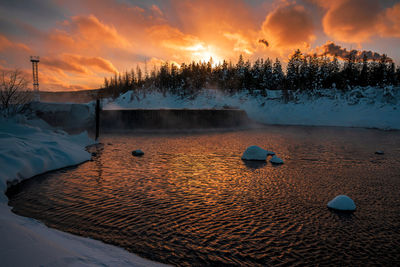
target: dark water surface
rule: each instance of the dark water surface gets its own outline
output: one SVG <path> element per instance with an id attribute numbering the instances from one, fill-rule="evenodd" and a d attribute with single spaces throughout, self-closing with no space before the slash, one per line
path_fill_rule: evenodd
<path id="1" fill-rule="evenodd" d="M 296 127 L 270 126 L 265 129 L 232 132 L 185 134 L 110 134 L 102 137 L 104 147 L 93 160 L 79 166 L 49 173 L 22 183 L 9 190 L 10 203 L 15 213 L 37 219 L 49 226 L 72 233 L 97 239 L 120 246 L 149 259 L 180 266 L 228 265 L 255 266 L 296 264 L 315 265 L 333 264 L 338 265 L 400 265 L 400 133 L 365 129 L 317 127 Z M 286 163 L 281 166 L 274 166 L 269 163 L 259 164 L 243 162 L 239 157 L 249 145 L 257 145 L 276 152 Z M 356 202 L 357 210 L 354 214 L 341 214 L 327 210 L 326 203 L 339 194 L 346 194 Z M 141 148 L 146 154 L 142 157 L 133 157 L 130 151 Z M 375 150 L 385 150 L 385 155 L 374 155 Z"/>

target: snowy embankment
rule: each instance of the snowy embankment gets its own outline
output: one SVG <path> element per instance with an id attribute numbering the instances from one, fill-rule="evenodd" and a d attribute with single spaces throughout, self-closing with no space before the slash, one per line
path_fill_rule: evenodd
<path id="1" fill-rule="evenodd" d="M 154 92 L 143 95 L 132 94 L 131 90 L 113 101 L 106 101 L 104 109 L 133 108 L 216 108 L 233 107 L 245 110 L 250 118 L 258 122 L 268 124 L 297 125 L 329 126 L 361 127 L 387 129 L 400 129 L 400 109 L 397 105 L 400 101 L 400 88 L 387 87 L 383 88 L 364 87 L 366 88 L 356 88 L 344 93 L 338 90 L 331 89 L 308 92 L 295 92 L 291 94 L 291 100 L 287 103 L 281 100 L 282 92 L 278 90 L 268 91 L 266 96 L 253 96 L 246 92 L 229 95 L 223 94 L 219 91 L 207 89 L 203 90 L 194 98 L 186 98 L 169 94 L 164 96 L 160 93 Z"/>
<path id="2" fill-rule="evenodd" d="M 10 120 L 0 119 L 0 238 L 0 252 L 1 266 L 150 266 L 159 264 L 141 258 L 122 249 L 94 240 L 73 235 L 49 228 L 36 220 L 15 215 L 7 204 L 7 198 L 4 194 L 7 188 L 7 184 L 17 182 L 48 171 L 81 163 L 90 159 L 91 155 L 85 151 L 85 146 L 94 142 L 84 133 L 72 136 L 60 131 L 55 131 L 41 120 L 26 121 L 22 116 L 16 119 Z"/>

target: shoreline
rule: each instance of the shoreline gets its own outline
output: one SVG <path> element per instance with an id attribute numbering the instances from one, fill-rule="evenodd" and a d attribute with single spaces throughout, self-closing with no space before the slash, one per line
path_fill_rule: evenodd
<path id="1" fill-rule="evenodd" d="M 17 183 L 23 180 L 30 179 L 40 174 L 62 168 L 78 165 L 90 159 L 91 155 L 85 150 L 86 145 L 94 142 L 84 133 L 77 135 L 69 135 L 63 132 L 35 127 L 36 122 L 32 121 L 30 125 L 13 120 L 2 120 L 0 127 L 0 164 L 2 168 L 0 175 L 0 189 L 4 192 L 0 192 L 0 234 L 2 238 L 0 245 L 0 256 L 2 260 L 2 266 L 105 266 L 164 266 L 166 265 L 145 259 L 122 248 L 104 243 L 100 241 L 70 234 L 48 227 L 44 224 L 34 219 L 17 215 L 12 212 L 12 207 L 8 206 L 8 199 L 5 194 L 9 183 Z"/>

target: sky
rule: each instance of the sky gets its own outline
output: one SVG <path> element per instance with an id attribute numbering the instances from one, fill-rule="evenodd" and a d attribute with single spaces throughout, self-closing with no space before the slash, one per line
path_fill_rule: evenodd
<path id="1" fill-rule="evenodd" d="M 137 65 L 150 71 L 164 62 L 179 64 L 194 61 L 208 61 L 211 56 L 215 64 L 225 59 L 236 63 L 240 54 L 252 61 L 258 58 L 280 58 L 284 63 L 296 48 L 306 53 L 317 53 L 321 54 L 340 53 L 344 54 L 353 49 L 363 51 L 375 58 L 384 53 L 400 65 L 400 0 L 258 0 L 39 0 L 0 0 L 0 70 L 19 69 L 31 76 L 30 55 L 40 56 L 39 71 L 40 90 L 56 91 L 92 89 L 100 87 L 106 77 L 135 68 Z"/>

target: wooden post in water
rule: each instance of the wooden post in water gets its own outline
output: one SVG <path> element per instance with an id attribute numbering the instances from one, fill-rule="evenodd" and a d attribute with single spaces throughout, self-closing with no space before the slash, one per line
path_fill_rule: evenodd
<path id="1" fill-rule="evenodd" d="M 97 142 L 99 135 L 99 128 L 100 124 L 99 126 L 100 116 L 100 100 L 98 99 L 97 98 L 96 103 L 95 113 L 96 119 L 95 117 L 96 121 L 96 130 L 95 137 L 96 135 L 95 139 Z"/>

